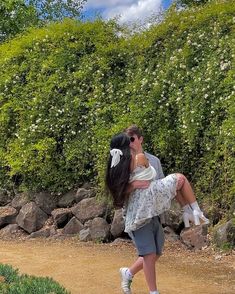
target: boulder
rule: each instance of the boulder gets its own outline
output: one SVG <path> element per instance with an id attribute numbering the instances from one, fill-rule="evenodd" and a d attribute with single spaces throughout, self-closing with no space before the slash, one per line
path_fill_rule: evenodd
<path id="1" fill-rule="evenodd" d="M 23 206 L 29 202 L 29 195 L 26 193 L 20 193 L 15 196 L 11 202 L 11 206 L 18 210 L 19 211 L 22 207 Z"/>
<path id="2" fill-rule="evenodd" d="M 4 206 L 10 203 L 12 198 L 12 195 L 8 191 L 4 189 L 0 189 L 0 206 Z"/>
<path id="3" fill-rule="evenodd" d="M 63 208 L 72 207 L 76 202 L 76 191 L 72 190 L 63 195 L 62 196 L 58 202 L 58 207 Z"/>
<path id="4" fill-rule="evenodd" d="M 17 224 L 26 231 L 31 234 L 33 232 L 38 230 L 42 228 L 45 222 L 48 218 L 47 214 L 42 210 L 33 202 L 29 202 L 22 207 L 16 219 Z"/>
<path id="5" fill-rule="evenodd" d="M 164 227 L 164 229 L 165 239 L 171 242 L 173 242 L 177 240 L 179 240 L 179 235 L 177 235 L 174 231 L 174 230 L 167 226 L 168 227 Z"/>
<path id="6" fill-rule="evenodd" d="M 1 227 L 7 224 L 11 224 L 15 223 L 17 213 L 18 213 L 16 209 L 10 206 L 3 206 L 5 207 L 0 207 L 0 227 Z"/>
<path id="7" fill-rule="evenodd" d="M 117 209 L 119 210 L 115 210 L 114 217 L 111 226 L 111 233 L 114 238 L 120 237 L 122 234 L 124 230 L 124 222 L 122 209 Z"/>
<path id="8" fill-rule="evenodd" d="M 213 242 L 219 247 L 226 245 L 231 245 L 233 248 L 235 245 L 235 222 L 234 222 L 231 220 L 223 224 L 218 225 L 214 228 L 213 237 Z"/>
<path id="9" fill-rule="evenodd" d="M 82 241 L 87 242 L 92 240 L 91 237 L 90 230 L 89 228 L 86 228 L 82 229 L 79 233 L 79 240 Z"/>
<path id="10" fill-rule="evenodd" d="M 190 249 L 201 249 L 206 246 L 208 245 L 207 232 L 208 234 L 208 226 L 206 225 L 201 225 L 193 227 L 192 227 L 185 229 L 182 230 L 180 234 L 180 240 Z"/>
<path id="11" fill-rule="evenodd" d="M 29 237 L 30 238 L 45 238 L 49 237 L 51 233 L 51 230 L 48 226 L 47 228 L 43 228 L 35 232 L 32 232 Z"/>
<path id="12" fill-rule="evenodd" d="M 52 218 L 53 216 L 54 224 L 55 224 L 57 228 L 63 228 L 69 221 L 72 217 L 72 213 L 70 208 L 57 208 L 51 212 Z"/>
<path id="13" fill-rule="evenodd" d="M 34 193 L 32 196 L 33 201 L 38 205 L 40 209 L 41 209 L 46 213 L 49 215 L 52 211 L 53 210 L 57 207 L 57 201 L 56 197 L 48 192 L 41 192 L 39 193 Z"/>
<path id="14" fill-rule="evenodd" d="M 182 213 L 180 205 L 175 201 L 172 201 L 170 209 L 160 216 L 161 222 L 162 223 L 166 225 L 164 226 L 168 226 L 170 227 L 175 231 L 177 232 L 182 222 Z"/>
<path id="15" fill-rule="evenodd" d="M 116 245 L 119 246 L 123 244 L 132 243 L 133 241 L 129 238 L 116 238 L 112 243 L 112 245 Z"/>
<path id="16" fill-rule="evenodd" d="M 96 217 L 100 217 L 104 215 L 106 211 L 107 206 L 103 203 L 99 203 L 94 197 L 92 198 L 83 199 L 82 201 L 81 201 L 71 209 L 73 214 L 75 215 L 77 219 L 78 219 L 83 223 L 85 223 L 87 220 L 92 219 Z"/>
<path id="17" fill-rule="evenodd" d="M 93 219 L 91 224 L 90 231 L 91 239 L 94 241 L 106 241 L 108 238 L 110 234 L 110 226 L 105 219 L 104 219 L 100 217 L 97 217 Z"/>
<path id="18" fill-rule="evenodd" d="M 0 238 L 6 239 L 17 238 L 26 238 L 28 235 L 25 231 L 20 228 L 17 224 L 10 224 L 4 227 L 4 228 L 0 230 Z"/>
<path id="19" fill-rule="evenodd" d="M 79 188 L 76 193 L 75 199 L 76 197 L 76 203 L 78 203 L 82 200 L 88 198 L 94 197 L 95 195 L 94 191 L 91 189 Z"/>
<path id="20" fill-rule="evenodd" d="M 62 233 L 67 235 L 68 234 L 78 234 L 83 228 L 84 227 L 82 223 L 75 217 L 73 217 L 65 226 L 63 229 Z"/>

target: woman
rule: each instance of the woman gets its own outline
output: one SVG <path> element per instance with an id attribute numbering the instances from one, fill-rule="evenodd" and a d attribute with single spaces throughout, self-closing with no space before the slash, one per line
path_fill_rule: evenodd
<path id="1" fill-rule="evenodd" d="M 120 133 L 112 138 L 110 146 L 110 154 L 107 167 L 106 178 L 106 185 L 112 196 L 114 205 L 116 208 L 125 207 L 125 231 L 131 236 L 134 241 L 140 256 L 143 256 L 144 262 L 143 267 L 146 279 L 150 292 L 154 294 L 158 293 L 156 285 L 155 268 L 156 245 L 154 239 L 151 235 L 154 227 L 151 223 L 154 218 L 170 208 L 171 200 L 177 196 L 177 199 L 183 199 L 183 203 L 190 205 L 189 210 L 184 212 L 184 219 L 187 227 L 190 218 L 195 224 L 199 225 L 201 220 L 209 224 L 209 220 L 205 218 L 198 205 L 190 184 L 184 175 L 178 173 L 169 175 L 163 179 L 155 180 L 155 170 L 150 166 L 143 153 L 136 154 L 130 150 L 130 143 L 134 138 L 128 136 L 124 133 Z M 146 189 L 138 189 L 138 184 L 141 180 L 147 182 Z M 137 189 L 130 193 L 130 184 L 132 181 Z M 131 293 L 130 289 L 124 293 Z"/>
<path id="2" fill-rule="evenodd" d="M 119 208 L 125 205 L 131 215 L 131 219 L 125 222 L 131 222 L 130 224 L 126 223 L 126 232 L 132 231 L 137 227 L 141 227 L 145 220 L 162 213 L 170 208 L 171 200 L 180 194 L 179 198 L 183 198 L 185 203 L 189 204 L 192 209 L 193 220 L 196 225 L 200 225 L 200 220 L 208 224 L 208 219 L 205 218 L 197 203 L 193 192 L 191 186 L 185 176 L 179 173 L 171 174 L 164 178 L 159 180 L 154 180 L 156 173 L 154 169 L 149 164 L 144 154 L 134 154 L 129 147 L 132 137 L 130 138 L 124 133 L 120 133 L 112 138 L 110 146 L 110 153 L 106 175 L 106 185 L 111 193 L 113 200 L 114 206 Z M 129 184 L 135 181 L 151 181 L 149 187 L 146 189 L 137 189 L 130 198 L 129 195 Z M 185 215 L 185 222 L 187 228 L 188 226 L 188 220 Z M 134 208 L 136 206 L 136 202 L 138 202 L 138 207 Z M 145 206 L 151 206 L 151 209 Z M 190 214 L 189 210 L 186 214 Z M 137 215 L 138 211 L 141 215 Z M 192 220 L 190 216 L 186 216 Z"/>

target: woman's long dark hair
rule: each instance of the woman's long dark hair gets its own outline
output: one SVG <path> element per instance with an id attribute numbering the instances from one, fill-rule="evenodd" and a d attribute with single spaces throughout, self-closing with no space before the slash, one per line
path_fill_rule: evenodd
<path id="1" fill-rule="evenodd" d="M 119 208 L 123 207 L 125 201 L 127 196 L 127 187 L 129 182 L 130 172 L 131 155 L 130 150 L 129 143 L 130 145 L 130 139 L 125 133 L 121 133 L 114 136 L 111 140 L 110 146 L 110 150 L 115 148 L 121 150 L 123 154 L 120 158 L 120 162 L 114 167 L 111 167 L 112 156 L 110 154 L 109 156 L 106 173 L 106 181 L 105 181 L 107 189 L 109 190 L 113 199 L 113 203 L 115 208 Z"/>

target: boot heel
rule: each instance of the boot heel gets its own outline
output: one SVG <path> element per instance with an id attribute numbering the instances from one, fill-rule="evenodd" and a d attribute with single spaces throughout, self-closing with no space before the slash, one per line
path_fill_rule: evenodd
<path id="1" fill-rule="evenodd" d="M 198 215 L 194 215 L 194 223 L 196 226 L 200 225 L 200 219 Z"/>

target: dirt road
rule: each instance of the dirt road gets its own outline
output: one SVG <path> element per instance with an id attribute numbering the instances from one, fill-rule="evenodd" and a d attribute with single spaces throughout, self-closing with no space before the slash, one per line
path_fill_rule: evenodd
<path id="1" fill-rule="evenodd" d="M 73 294 L 120 294 L 120 283 L 118 269 L 122 266 L 129 266 L 136 256 L 135 250 L 131 244 L 114 245 L 108 244 L 102 244 L 80 243 L 74 240 L 39 241 L 37 240 L 17 241 L 0 241 L 0 263 L 7 263 L 19 269 L 21 273 L 25 273 L 38 276 L 49 276 L 56 280 Z M 230 254 L 229 256 L 221 255 L 218 253 L 211 254 L 206 251 L 194 252 L 186 250 L 176 244 L 166 244 L 164 255 L 160 258 L 157 268 L 160 294 L 235 294 L 235 256 Z M 146 294 L 148 293 L 144 278 L 143 273 L 139 273 L 135 278 L 133 284 L 133 294 Z"/>

